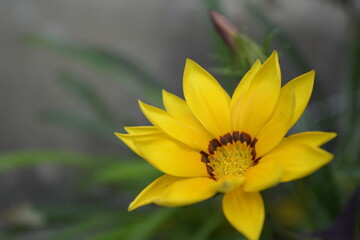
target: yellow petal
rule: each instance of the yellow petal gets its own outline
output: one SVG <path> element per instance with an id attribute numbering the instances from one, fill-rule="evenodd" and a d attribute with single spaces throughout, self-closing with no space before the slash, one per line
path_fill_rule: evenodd
<path id="1" fill-rule="evenodd" d="M 206 176 L 202 178 L 188 178 L 179 180 L 168 186 L 164 194 L 153 202 L 157 204 L 163 206 L 171 207 L 187 205 L 202 201 L 207 199 L 213 196 L 217 192 L 211 187 L 214 181 Z"/>
<path id="2" fill-rule="evenodd" d="M 294 113 L 295 101 L 295 93 L 294 89 L 289 87 L 281 90 L 278 102 L 270 118 L 263 127 L 260 131 L 256 137 L 258 140 L 256 146 L 257 157 L 261 157 L 268 152 L 280 142 L 289 130 L 291 126 Z"/>
<path id="3" fill-rule="evenodd" d="M 237 87 L 234 92 L 230 102 L 230 105 L 231 113 L 233 117 L 240 113 L 234 112 L 234 107 L 238 101 L 242 101 L 249 86 L 254 76 L 260 68 L 261 66 L 261 64 L 259 60 L 257 60 L 249 71 L 247 72 L 239 83 Z M 241 109 L 236 109 L 239 110 Z"/>
<path id="4" fill-rule="evenodd" d="M 289 128 L 293 126 L 297 121 L 300 117 L 304 111 L 309 101 L 312 91 L 314 82 L 315 72 L 316 71 L 311 71 L 309 72 L 304 74 L 292 80 L 285 85 L 282 89 L 282 91 L 288 91 L 288 89 L 294 89 L 296 98 L 293 118 Z"/>
<path id="5" fill-rule="evenodd" d="M 282 175 L 282 170 L 281 166 L 278 162 L 274 161 L 262 161 L 260 159 L 259 163 L 253 167 L 248 170 L 245 175 L 246 179 L 243 187 L 244 191 L 249 192 L 258 192 L 273 186 L 279 183 L 281 179 Z"/>
<path id="6" fill-rule="evenodd" d="M 187 122 L 180 121 L 165 111 L 143 103 L 139 101 L 139 104 L 142 111 L 152 124 L 162 130 L 167 134 L 172 137 L 186 144 L 190 147 L 200 150 L 207 151 L 207 147 L 209 143 L 209 140 L 205 134 L 199 129 Z"/>
<path id="7" fill-rule="evenodd" d="M 186 205 L 202 201 L 211 197 L 216 193 L 211 187 L 214 181 L 208 178 L 182 178 L 176 177 L 169 175 L 163 175 L 146 187 L 135 199 L 129 206 L 129 212 L 137 208 L 147 204 L 154 203 L 163 206 L 167 206 L 169 207 Z"/>
<path id="8" fill-rule="evenodd" d="M 184 74 L 183 80 L 184 96 L 189 107 L 195 116 L 210 133 L 215 137 L 221 136 L 231 131 L 230 110 L 229 105 L 230 99 L 227 93 L 213 77 L 196 63 L 191 60 L 187 59 Z"/>
<path id="9" fill-rule="evenodd" d="M 191 128 L 195 129 L 209 141 L 213 139 L 212 135 L 207 131 L 204 127 L 196 118 L 189 108 L 185 101 L 179 97 L 164 90 L 163 91 L 163 100 L 164 106 L 167 112 L 178 120 L 186 124 L 187 125 L 191 126 Z"/>
<path id="10" fill-rule="evenodd" d="M 128 210 L 131 211 L 139 207 L 152 203 L 162 195 L 163 195 L 165 190 L 172 184 L 177 181 L 178 181 L 184 178 L 170 176 L 172 175 L 163 175 L 154 181 L 141 191 L 135 199 L 129 206 Z"/>
<path id="11" fill-rule="evenodd" d="M 308 145 L 316 147 L 320 146 L 331 140 L 337 136 L 337 134 L 333 132 L 332 132 L 310 131 L 312 132 L 304 132 L 291 135 L 287 137 L 282 140 L 281 144 L 291 144 L 289 143 L 297 144 L 299 143 Z"/>
<path id="12" fill-rule="evenodd" d="M 192 120 L 196 118 L 191 111 L 184 100 L 179 97 L 164 90 L 162 92 L 164 106 L 167 112 L 169 113 L 176 118 L 180 120 L 184 119 L 186 121 L 190 119 Z"/>
<path id="13" fill-rule="evenodd" d="M 259 193 L 252 193 L 244 192 L 241 188 L 237 188 L 230 192 L 226 193 L 223 199 L 223 211 L 225 216 L 232 226 L 240 232 L 247 238 L 251 240 L 255 240 L 259 239 L 263 225 L 264 219 L 264 206 L 262 198 Z"/>
<path id="14" fill-rule="evenodd" d="M 165 173 L 176 176 L 185 177 L 191 177 L 208 176 L 205 164 L 201 162 L 201 154 L 193 149 L 181 143 L 174 140 L 161 132 L 151 135 L 147 134 L 117 134 L 125 143 L 130 140 L 135 147 L 138 154 L 145 159 L 156 168 Z"/>
<path id="15" fill-rule="evenodd" d="M 281 182 L 285 182 L 295 180 L 306 176 L 312 173 L 330 161 L 333 157 L 333 155 L 320 148 L 296 142 L 297 141 L 288 141 L 280 144 L 276 147 L 269 153 L 259 160 L 262 161 L 276 161 L 280 163 L 282 167 L 283 173 L 282 177 Z"/>
<path id="16" fill-rule="evenodd" d="M 139 133 L 143 134 L 157 132 L 161 131 L 157 128 L 153 126 L 136 126 L 134 127 L 124 127 L 124 128 L 127 132 L 131 134 L 134 133 Z"/>
<path id="17" fill-rule="evenodd" d="M 233 109 L 232 117 L 234 126 L 233 127 L 234 130 L 246 132 L 255 137 L 257 134 L 269 118 L 275 107 L 279 96 L 281 83 L 281 76 L 277 53 L 275 51 L 265 62 L 255 74 L 244 97 L 237 102 Z"/>
<path id="18" fill-rule="evenodd" d="M 127 132 L 130 133 L 134 133 L 134 135 L 140 136 L 143 138 L 149 137 L 151 139 L 157 136 L 157 135 L 161 133 L 162 132 L 158 129 L 154 127 L 124 127 Z M 138 155 L 142 157 L 143 157 L 135 145 L 132 139 L 128 137 L 124 137 L 124 136 L 128 136 L 127 134 L 115 133 L 117 132 L 113 133 L 121 140 L 132 150 Z"/>
<path id="19" fill-rule="evenodd" d="M 244 183 L 245 179 L 245 177 L 243 176 L 225 176 L 213 183 L 213 187 L 217 192 L 221 192 L 223 193 L 231 191 L 240 186 Z"/>

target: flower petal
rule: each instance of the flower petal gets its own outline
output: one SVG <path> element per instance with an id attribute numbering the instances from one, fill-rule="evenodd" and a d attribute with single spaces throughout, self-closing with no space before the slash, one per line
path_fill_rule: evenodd
<path id="1" fill-rule="evenodd" d="M 169 113 L 176 118 L 180 120 L 184 119 L 186 121 L 185 122 L 190 119 L 192 120 L 196 119 L 196 118 L 191 111 L 184 100 L 177 96 L 164 90 L 162 92 L 164 106 L 167 112 Z M 199 121 L 198 124 L 200 124 Z"/>
<path id="2" fill-rule="evenodd" d="M 184 74 L 183 81 L 184 95 L 187 103 L 192 112 L 208 131 L 216 138 L 225 134 L 231 131 L 230 109 L 229 106 L 230 99 L 227 93 L 213 77 L 206 71 L 193 61 L 187 58 Z"/>
<path id="3" fill-rule="evenodd" d="M 294 113 L 295 101 L 295 92 L 293 88 L 289 87 L 281 90 L 279 98 L 276 106 L 270 118 L 263 127 L 260 131 L 256 137 L 258 140 L 256 146 L 257 157 L 261 157 L 268 152 L 280 142 L 286 134 L 291 126 Z"/>
<path id="4" fill-rule="evenodd" d="M 196 118 L 189 108 L 187 104 L 184 100 L 179 97 L 164 90 L 163 91 L 163 101 L 165 108 L 167 112 L 178 120 L 186 124 L 187 125 L 191 126 L 191 128 L 195 129 L 209 141 L 213 139 L 212 135 L 207 131 L 204 127 Z"/>
<path id="5" fill-rule="evenodd" d="M 311 131 L 307 132 L 304 132 L 291 135 L 285 138 L 281 141 L 281 144 L 291 144 L 289 143 L 297 144 L 299 143 L 311 146 L 318 147 L 322 145 L 331 140 L 337 136 L 337 134 L 333 132 L 332 132 Z"/>
<path id="6" fill-rule="evenodd" d="M 231 191 L 240 186 L 244 183 L 245 179 L 245 177 L 243 176 L 225 176 L 227 177 L 223 177 L 215 182 L 214 181 L 213 187 L 217 192 L 221 192 L 223 193 Z"/>
<path id="7" fill-rule="evenodd" d="M 142 111 L 152 124 L 162 130 L 167 134 L 172 137 L 184 143 L 190 147 L 200 150 L 207 151 L 207 147 L 209 143 L 209 137 L 200 129 L 188 122 L 184 122 L 180 121 L 165 111 L 149 105 L 143 103 L 139 101 L 139 104 Z"/>
<path id="8" fill-rule="evenodd" d="M 143 138 L 148 137 L 152 138 L 157 135 L 162 131 L 158 129 L 157 128 L 152 126 L 150 127 L 144 126 L 146 127 L 124 127 L 125 130 L 129 133 L 139 133 L 136 135 L 141 135 Z M 132 139 L 127 137 L 122 137 L 124 136 L 128 136 L 127 134 L 115 133 L 117 132 L 113 133 L 121 140 L 132 150 L 138 155 L 142 157 L 143 157 L 135 145 Z"/>
<path id="9" fill-rule="evenodd" d="M 248 170 L 245 175 L 246 179 L 243 187 L 244 191 L 249 192 L 258 192 L 273 186 L 279 183 L 281 179 L 282 175 L 282 167 L 278 162 L 274 161 L 265 161 L 265 162 L 260 160 L 258 164 Z"/>
<path id="10" fill-rule="evenodd" d="M 165 173 L 181 177 L 193 177 L 208 176 L 205 164 L 201 162 L 201 157 L 200 153 L 189 147 L 181 143 L 174 140 L 162 132 L 151 134 L 118 134 L 116 135 L 138 154 L 145 159 L 156 168 Z"/>
<path id="11" fill-rule="evenodd" d="M 281 182 L 285 182 L 295 180 L 306 176 L 312 173 L 330 161 L 333 157 L 333 155 L 324 150 L 319 148 L 294 141 L 284 141 L 276 147 L 269 153 L 263 157 L 260 161 L 277 161 L 282 165 L 283 173 L 282 177 Z"/>
<path id="12" fill-rule="evenodd" d="M 232 115 L 234 127 L 233 128 L 234 130 L 246 132 L 255 137 L 257 134 L 269 118 L 275 107 L 279 96 L 281 83 L 281 76 L 277 53 L 274 51 L 273 53 L 265 62 L 256 73 L 253 78 L 246 93 L 244 98 L 240 98 L 234 107 Z"/>
<path id="13" fill-rule="evenodd" d="M 129 212 L 137 208 L 147 204 L 154 203 L 163 206 L 167 206 L 169 207 L 186 205 L 198 202 L 209 198 L 216 193 L 210 186 L 215 181 L 208 178 L 184 178 L 176 177 L 169 175 L 163 175 L 157 179 L 145 188 L 135 199 L 129 206 Z"/>
<path id="14" fill-rule="evenodd" d="M 252 193 L 244 192 L 241 188 L 237 188 L 230 192 L 226 193 L 223 199 L 223 211 L 225 216 L 232 226 L 240 232 L 247 238 L 251 240 L 258 240 L 263 226 L 264 218 L 264 206 L 262 198 L 259 193 Z"/>
<path id="15" fill-rule="evenodd" d="M 313 88 L 315 73 L 315 71 L 311 71 L 309 72 L 304 74 L 292 80 L 285 85 L 282 89 L 282 91 L 289 91 L 289 89 L 294 89 L 295 93 L 296 100 L 295 101 L 294 115 L 291 123 L 289 127 L 290 128 L 296 123 L 304 111 L 309 101 Z"/>
<path id="16" fill-rule="evenodd" d="M 234 92 L 230 102 L 230 107 L 232 116 L 239 114 L 238 112 L 234 112 L 234 107 L 238 101 L 242 101 L 242 100 L 245 96 L 247 90 L 254 76 L 260 68 L 261 66 L 261 64 L 259 60 L 257 60 L 249 71 L 247 72 L 239 83 Z M 241 109 L 236 109 L 239 110 Z"/>
<path id="17" fill-rule="evenodd" d="M 184 178 L 182 178 L 173 176 L 165 174 L 154 181 L 141 191 L 135 199 L 129 206 L 128 211 L 131 211 L 139 207 L 152 203 L 161 196 L 168 187 L 175 182 L 180 180 Z"/>
<path id="18" fill-rule="evenodd" d="M 150 133 L 158 132 L 162 131 L 157 128 L 153 126 L 136 126 L 134 127 L 124 127 L 124 128 L 127 132 L 131 134 L 134 133 L 143 133 L 141 134 Z"/>
<path id="19" fill-rule="evenodd" d="M 202 201 L 207 199 L 213 196 L 217 192 L 211 187 L 214 181 L 207 177 L 200 178 L 188 178 L 177 181 L 167 187 L 167 188 L 163 195 L 153 202 L 162 206 L 172 207 L 179 206 L 187 205 Z"/>

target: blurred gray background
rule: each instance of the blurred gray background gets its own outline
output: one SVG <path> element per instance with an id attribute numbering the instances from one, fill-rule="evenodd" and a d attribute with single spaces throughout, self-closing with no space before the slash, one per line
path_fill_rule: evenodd
<path id="1" fill-rule="evenodd" d="M 85 151 L 102 151 L 103 144 L 96 139 L 87 138 L 82 134 L 49 124 L 44 124 L 38 117 L 39 112 L 48 109 L 69 109 L 87 114 L 86 110 L 72 97 L 67 92 L 60 88 L 55 80 L 57 72 L 63 68 L 80 69 L 104 95 L 120 118 L 127 114 L 132 118 L 139 118 L 140 114 L 136 99 L 141 98 L 118 88 L 114 88 L 114 84 L 103 76 L 94 73 L 57 54 L 20 42 L 20 36 L 27 33 L 39 33 L 68 40 L 79 44 L 94 45 L 123 54 L 150 71 L 162 81 L 169 91 L 181 94 L 182 74 L 185 58 L 192 58 L 205 68 L 215 67 L 215 62 L 211 59 L 212 43 L 209 36 L 211 27 L 207 15 L 207 10 L 202 1 L 149 0 L 123 0 L 119 1 L 109 0 L 0 0 L 0 107 L 1 116 L 0 133 L 0 150 L 4 151 L 25 148 L 42 148 L 47 147 Z M 344 44 L 348 40 L 350 24 L 345 11 L 336 4 L 326 0 L 295 0 L 261 1 L 257 0 L 257 4 L 268 12 L 271 18 L 291 36 L 291 40 L 299 47 L 310 65 L 324 82 L 319 84 L 327 87 L 326 91 L 334 93 L 341 87 L 341 62 Z M 225 14 L 242 30 L 246 31 L 255 39 L 260 40 L 264 30 L 254 18 L 247 12 L 242 0 L 226 0 L 222 2 Z M 287 81 L 298 74 L 286 60 L 282 59 L 283 80 Z"/>

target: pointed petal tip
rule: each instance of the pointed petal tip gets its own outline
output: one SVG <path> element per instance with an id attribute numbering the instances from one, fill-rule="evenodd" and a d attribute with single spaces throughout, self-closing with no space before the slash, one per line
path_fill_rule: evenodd
<path id="1" fill-rule="evenodd" d="M 278 56 L 279 58 L 277 50 L 273 50 L 273 51 L 270 56 L 269 56 L 267 60 L 273 59 L 274 60 L 278 60 Z"/>
<path id="2" fill-rule="evenodd" d="M 278 70 L 280 70 L 279 61 L 279 59 L 278 54 L 276 50 L 275 49 L 272 53 L 265 61 L 262 65 L 263 68 L 267 65 L 269 64 L 271 66 L 275 66 L 273 65 L 277 66 Z"/>
<path id="3" fill-rule="evenodd" d="M 115 132 L 115 136 L 126 144 L 127 144 L 127 140 L 131 139 L 130 137 L 129 139 L 130 135 L 131 134 L 119 133 Z"/>
<path id="4" fill-rule="evenodd" d="M 258 59 L 257 58 L 255 62 L 256 63 L 252 64 L 256 66 L 257 65 L 261 66 L 261 61 Z"/>
<path id="5" fill-rule="evenodd" d="M 137 208 L 139 207 L 135 205 L 137 204 L 134 204 L 134 201 L 130 203 L 128 207 L 127 211 L 130 212 L 136 209 Z"/>
<path id="6" fill-rule="evenodd" d="M 114 135 L 119 138 L 121 138 L 124 134 L 116 132 L 114 132 Z"/>
<path id="7" fill-rule="evenodd" d="M 136 209 L 134 206 L 133 202 L 134 203 L 133 201 L 132 204 L 131 202 L 128 208 L 128 212 L 131 212 Z"/>
<path id="8" fill-rule="evenodd" d="M 303 75 L 303 76 L 307 76 L 309 78 L 306 78 L 312 80 L 313 83 L 314 81 L 314 80 L 316 72 L 315 70 L 312 70 L 304 74 Z"/>
<path id="9" fill-rule="evenodd" d="M 146 117 L 145 111 L 146 113 L 146 109 L 151 105 L 149 105 L 145 103 L 140 100 L 138 100 L 138 103 L 141 110 Z"/>
<path id="10" fill-rule="evenodd" d="M 323 132 L 324 136 L 324 138 L 320 145 L 318 146 L 320 146 L 330 141 L 336 137 L 337 137 L 338 134 L 335 132 Z"/>
<path id="11" fill-rule="evenodd" d="M 335 132 L 328 132 L 329 136 L 329 140 L 331 140 L 335 138 L 335 136 L 336 138 L 338 134 Z"/>
<path id="12" fill-rule="evenodd" d="M 198 64 L 193 60 L 189 58 L 186 58 L 185 67 L 186 68 L 187 67 L 198 66 Z"/>
<path id="13" fill-rule="evenodd" d="M 139 99 L 137 100 L 138 102 L 138 104 L 140 108 L 142 107 L 144 103 Z"/>
<path id="14" fill-rule="evenodd" d="M 169 96 L 170 93 L 168 92 L 164 89 L 162 89 L 162 99 L 164 106 L 166 101 L 165 99 Z"/>

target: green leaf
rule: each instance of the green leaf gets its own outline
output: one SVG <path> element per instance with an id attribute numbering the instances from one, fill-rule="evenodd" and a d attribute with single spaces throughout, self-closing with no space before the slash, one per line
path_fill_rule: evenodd
<path id="1" fill-rule="evenodd" d="M 76 96 L 80 98 L 85 103 L 95 112 L 97 117 L 105 122 L 110 124 L 114 124 L 115 118 L 106 105 L 105 101 L 101 98 L 99 93 L 87 82 L 78 75 L 65 70 L 62 70 L 59 75 L 59 83 L 64 87 L 70 91 Z"/>
<path id="2" fill-rule="evenodd" d="M 213 231 L 222 223 L 224 218 L 221 216 L 217 214 L 213 214 L 211 217 L 204 221 L 204 223 L 200 226 L 191 239 L 194 240 L 205 240 L 209 239 L 210 236 Z"/>
<path id="3" fill-rule="evenodd" d="M 21 168 L 31 166 L 42 163 L 49 163 L 47 162 L 56 163 L 77 166 L 81 167 L 85 167 L 89 166 L 90 162 L 88 157 L 84 155 L 71 152 L 51 150 L 22 150 L 0 155 L 0 173 L 8 170 L 13 169 Z"/>
<path id="4" fill-rule="evenodd" d="M 87 219 L 69 224 L 65 229 L 58 231 L 50 236 L 47 236 L 44 240 L 53 240 L 76 239 L 91 239 L 91 236 L 105 227 L 110 223 L 116 220 L 120 215 L 120 213 L 102 213 L 92 216 L 88 216 Z"/>
<path id="5" fill-rule="evenodd" d="M 53 110 L 49 110 L 42 113 L 41 116 L 44 121 L 51 123 L 55 123 L 75 130 L 79 130 L 86 133 L 91 134 L 97 137 L 107 140 L 114 141 L 115 139 L 113 132 L 116 130 L 102 121 L 97 121 L 91 120 L 85 117 L 80 116 L 76 113 L 65 112 L 61 111 Z"/>
<path id="6" fill-rule="evenodd" d="M 222 8 L 221 4 L 219 0 L 203 0 L 203 2 L 207 9 L 221 13 L 222 12 Z"/>
<path id="7" fill-rule="evenodd" d="M 155 231 L 177 210 L 174 208 L 161 208 L 149 214 L 137 213 L 131 214 L 133 217 L 133 219 L 129 221 L 116 224 L 113 224 L 112 228 L 107 229 L 94 237 L 90 238 L 92 240 L 116 240 L 121 239 L 134 240 L 138 240 L 155 239 Z"/>
<path id="8" fill-rule="evenodd" d="M 126 239 L 129 240 L 143 240 L 150 239 L 150 238 L 157 228 L 175 212 L 178 208 L 161 208 L 146 218 L 144 218 L 138 223 L 134 226 L 133 225 L 133 229 L 127 237 Z"/>
<path id="9" fill-rule="evenodd" d="M 119 183 L 125 181 L 131 181 L 140 179 L 143 180 L 149 180 L 154 179 L 159 176 L 159 172 L 153 167 L 145 161 L 122 161 L 120 162 L 116 162 L 109 164 L 102 168 L 96 170 L 92 178 L 95 183 L 110 184 L 114 184 Z"/>
<path id="10" fill-rule="evenodd" d="M 270 54 L 271 56 L 271 45 L 274 38 L 278 33 L 279 35 L 279 29 L 275 28 L 273 29 L 269 29 L 266 34 L 265 34 L 263 38 L 262 49 L 263 49 L 265 54 L 269 56 Z"/>

